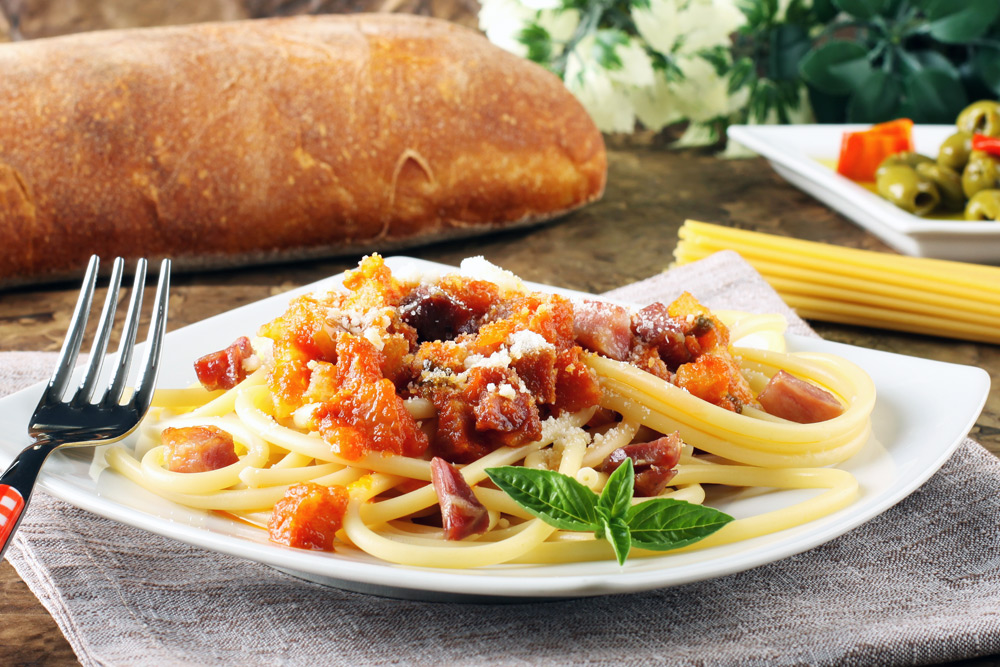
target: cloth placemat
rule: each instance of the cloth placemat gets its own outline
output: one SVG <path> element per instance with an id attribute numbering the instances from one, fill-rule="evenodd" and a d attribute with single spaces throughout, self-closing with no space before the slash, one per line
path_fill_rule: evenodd
<path id="1" fill-rule="evenodd" d="M 968 439 L 940 471 L 918 491 L 882 515 L 838 539 L 799 555 L 748 571 L 698 583 L 644 593 L 549 602 L 494 605 L 415 602 L 373 597 L 308 583 L 253 562 L 208 552 L 110 521 L 38 493 L 8 553 L 11 563 L 53 616 L 84 665 L 433 665 L 459 663 L 472 665 L 833 664 L 925 664 L 1000 653 L 1000 461 Z M 786 313 L 794 332 L 810 333 L 751 267 L 728 251 L 610 293 L 614 297 L 639 302 L 670 299 L 685 288 L 711 307 Z M 47 376 L 54 360 L 50 353 L 0 353 L 0 393 L 10 393 Z"/>

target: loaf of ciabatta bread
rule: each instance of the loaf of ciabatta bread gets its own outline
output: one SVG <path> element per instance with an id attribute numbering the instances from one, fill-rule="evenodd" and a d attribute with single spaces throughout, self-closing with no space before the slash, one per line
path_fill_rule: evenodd
<path id="1" fill-rule="evenodd" d="M 607 175 L 603 138 L 578 102 L 552 73 L 495 47 L 474 31 L 438 20 L 381 14 L 290 18 L 100 32 L 0 45 L 0 286 L 59 278 L 80 270 L 90 254 L 173 258 L 176 266 L 205 268 L 395 248 L 548 220 L 601 197 Z"/>

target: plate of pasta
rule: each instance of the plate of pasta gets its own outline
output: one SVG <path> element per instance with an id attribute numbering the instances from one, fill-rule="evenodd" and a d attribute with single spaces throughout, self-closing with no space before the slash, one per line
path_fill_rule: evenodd
<path id="1" fill-rule="evenodd" d="M 775 561 L 825 543 L 876 516 L 912 492 L 946 460 L 974 423 L 986 399 L 990 380 L 982 369 L 924 360 L 784 334 L 781 316 L 709 311 L 691 295 L 640 309 L 560 289 L 528 284 L 478 258 L 453 268 L 405 257 L 369 257 L 347 274 L 240 308 L 168 334 L 154 407 L 136 433 L 122 443 L 52 457 L 39 480 L 48 493 L 100 515 L 203 548 L 264 563 L 300 577 L 352 590 L 419 599 L 557 598 L 650 590 L 721 576 Z M 26 444 L 24 421 L 38 399 L 39 386 L 0 400 L 0 451 L 11 457 Z"/>

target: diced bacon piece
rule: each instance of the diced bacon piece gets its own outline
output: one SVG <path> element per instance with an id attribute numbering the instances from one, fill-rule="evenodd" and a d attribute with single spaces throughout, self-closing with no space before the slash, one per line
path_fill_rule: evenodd
<path id="1" fill-rule="evenodd" d="M 653 465 L 669 469 L 674 467 L 679 460 L 680 456 L 682 441 L 678 433 L 673 433 L 649 442 L 630 444 L 615 450 L 605 459 L 602 465 L 602 470 L 606 473 L 613 473 L 627 458 L 631 458 L 635 467 Z"/>
<path id="2" fill-rule="evenodd" d="M 556 383 L 557 376 L 556 367 L 557 352 L 554 346 L 548 346 L 524 352 L 512 360 L 511 365 L 517 373 L 518 377 L 523 381 L 529 392 L 539 404 L 554 404 L 557 398 Z"/>
<path id="3" fill-rule="evenodd" d="M 420 286 L 404 299 L 400 306 L 400 314 L 404 322 L 416 329 L 419 341 L 451 340 L 460 334 L 474 332 L 477 327 L 477 314 L 451 295 L 439 289 Z"/>
<path id="4" fill-rule="evenodd" d="M 613 451 L 603 462 L 602 470 L 607 473 L 613 473 L 628 458 L 632 460 L 635 471 L 634 484 L 634 496 L 643 497 L 651 497 L 659 495 L 676 473 L 674 469 L 680 458 L 682 441 L 678 433 L 673 433 L 649 442 L 627 445 Z"/>
<path id="5" fill-rule="evenodd" d="M 556 408 L 563 411 L 574 412 L 592 407 L 600 401 L 602 392 L 596 372 L 584 363 L 579 346 L 559 351 L 556 364 L 557 374 L 556 391 L 557 397 Z"/>
<path id="6" fill-rule="evenodd" d="M 621 306 L 604 302 L 587 300 L 575 305 L 574 314 L 574 335 L 577 343 L 586 349 L 619 361 L 625 361 L 628 357 L 632 342 L 631 316 L 628 310 Z"/>
<path id="7" fill-rule="evenodd" d="M 268 525 L 269 539 L 274 542 L 297 548 L 327 551 L 333 551 L 335 534 L 341 528 L 349 499 L 349 493 L 343 485 L 326 487 L 312 482 L 305 482 L 291 486 L 274 506 Z"/>
<path id="8" fill-rule="evenodd" d="M 672 318 L 668 311 L 668 307 L 661 303 L 653 303 L 632 315 L 632 329 L 636 336 L 640 340 L 656 347 L 661 357 L 670 369 L 674 370 L 679 366 L 692 360 L 693 356 L 686 339 L 691 327 L 685 321 Z"/>
<path id="9" fill-rule="evenodd" d="M 678 472 L 674 469 L 652 465 L 647 469 L 640 471 L 635 474 L 633 493 L 634 497 L 654 497 L 659 495 Z"/>
<path id="10" fill-rule="evenodd" d="M 246 378 L 246 371 L 244 367 L 244 360 L 248 359 L 254 354 L 248 337 L 242 336 L 225 349 L 205 355 L 195 361 L 195 370 L 198 378 L 204 388 L 210 391 L 221 389 L 230 389 Z"/>
<path id="11" fill-rule="evenodd" d="M 799 423 L 814 423 L 829 420 L 842 414 L 846 408 L 831 393 L 781 370 L 773 376 L 757 399 L 765 411 L 772 415 Z"/>
<path id="12" fill-rule="evenodd" d="M 461 394 L 441 391 L 434 393 L 432 399 L 435 405 L 438 421 L 433 442 L 433 451 L 451 462 L 470 462 L 476 460 L 489 453 L 493 449 L 483 442 L 484 434 L 475 430 L 475 415 L 472 407 L 462 398 Z"/>
<path id="13" fill-rule="evenodd" d="M 470 370 L 466 387 L 462 394 L 467 403 L 473 406 L 477 431 L 488 433 L 492 447 L 501 446 L 517 447 L 539 439 L 542 433 L 540 417 L 533 397 L 519 389 L 516 373 L 509 369 L 493 367 L 475 367 Z"/>
<path id="14" fill-rule="evenodd" d="M 169 427 L 163 430 L 161 436 L 162 442 L 166 448 L 164 459 L 167 469 L 173 472 L 184 473 L 204 472 L 219 469 L 237 462 L 239 459 L 235 452 L 235 446 L 232 436 L 227 432 L 217 427 L 208 425 L 176 428 Z"/>
<path id="15" fill-rule="evenodd" d="M 489 517 L 486 509 L 474 494 L 471 488 L 459 471 L 444 459 L 436 457 L 431 460 L 431 479 L 440 505 L 445 538 L 449 540 L 462 540 L 472 535 L 485 533 L 489 524 Z"/>

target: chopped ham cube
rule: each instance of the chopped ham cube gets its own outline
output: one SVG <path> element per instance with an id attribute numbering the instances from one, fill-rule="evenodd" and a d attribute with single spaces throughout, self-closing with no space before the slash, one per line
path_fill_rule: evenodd
<path id="1" fill-rule="evenodd" d="M 460 540 L 475 534 L 482 534 L 487 530 L 489 522 L 488 512 L 473 493 L 471 488 L 456 467 L 439 457 L 431 459 L 431 477 L 433 486 L 438 497 L 441 510 L 445 539 L 450 540 Z"/>
<path id="2" fill-rule="evenodd" d="M 632 344 L 631 315 L 625 307 L 598 301 L 584 301 L 574 305 L 574 336 L 578 344 L 589 350 L 618 361 L 625 361 L 628 357 Z"/>
<path id="3" fill-rule="evenodd" d="M 349 493 L 343 485 L 326 487 L 312 482 L 305 482 L 291 486 L 274 506 L 268 527 L 270 541 L 293 547 L 312 550 L 333 551 L 335 534 L 341 528 L 349 499 Z"/>
<path id="4" fill-rule="evenodd" d="M 682 440 L 676 432 L 649 442 L 631 444 L 615 450 L 603 461 L 602 470 L 606 473 L 612 473 L 622 465 L 627 458 L 632 460 L 635 471 L 633 495 L 639 497 L 653 497 L 659 495 L 676 473 L 674 469 L 680 458 Z"/>
<path id="5" fill-rule="evenodd" d="M 667 306 L 661 303 L 652 303 L 634 314 L 632 318 L 632 329 L 639 340 L 657 348 L 662 359 L 671 370 L 696 358 L 700 350 L 697 346 L 697 338 L 687 336 L 691 331 L 691 323 L 671 317 Z"/>
<path id="6" fill-rule="evenodd" d="M 630 444 L 615 450 L 606 458 L 602 465 L 602 470 L 606 473 L 613 473 L 627 458 L 631 458 L 635 467 L 650 465 L 655 465 L 668 468 L 672 468 L 679 462 L 682 440 L 676 432 L 649 442 Z"/>
<path id="7" fill-rule="evenodd" d="M 757 399 L 765 411 L 772 415 L 799 423 L 813 423 L 825 421 L 841 415 L 846 409 L 832 394 L 821 388 L 793 376 L 785 371 L 781 370 L 773 376 Z"/>
<path id="8" fill-rule="evenodd" d="M 233 344 L 222 350 L 204 355 L 195 361 L 195 370 L 198 378 L 204 388 L 210 391 L 233 388 L 247 376 L 244 361 L 253 356 L 253 350 L 248 338 L 244 336 L 237 339 Z"/>
<path id="9" fill-rule="evenodd" d="M 204 472 L 219 469 L 237 462 L 239 459 L 235 452 L 235 446 L 232 436 L 227 432 L 214 426 L 193 426 L 177 428 L 165 428 L 161 435 L 162 441 L 166 448 L 164 458 L 167 469 L 173 472 L 185 473 Z"/>

